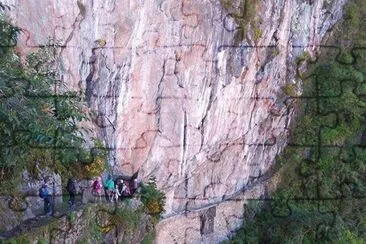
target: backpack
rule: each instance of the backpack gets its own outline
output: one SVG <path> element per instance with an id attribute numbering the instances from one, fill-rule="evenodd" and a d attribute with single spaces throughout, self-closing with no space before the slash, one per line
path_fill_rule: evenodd
<path id="1" fill-rule="evenodd" d="M 75 195 L 76 191 L 76 188 L 75 183 L 76 182 L 72 181 L 67 185 L 66 190 L 70 193 L 74 193 Z"/>
<path id="2" fill-rule="evenodd" d="M 47 187 L 43 185 L 39 190 L 39 197 L 43 199 L 44 199 L 48 196 L 48 192 Z"/>
<path id="3" fill-rule="evenodd" d="M 125 190 L 124 193 L 125 191 L 125 196 L 131 196 L 130 186 L 128 182 L 127 183 L 125 186 Z"/>

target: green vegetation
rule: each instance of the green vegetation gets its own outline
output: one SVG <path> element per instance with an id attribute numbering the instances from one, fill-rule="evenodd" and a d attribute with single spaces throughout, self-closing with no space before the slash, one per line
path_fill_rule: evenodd
<path id="1" fill-rule="evenodd" d="M 348 3 L 344 9 L 344 23 L 343 27 L 341 27 L 343 31 L 337 31 L 336 38 L 333 39 L 337 40 L 336 44 L 344 46 L 348 46 L 351 44 L 354 46 L 366 46 L 366 33 L 365 16 L 366 2 L 361 0 L 353 0 Z"/>
<path id="2" fill-rule="evenodd" d="M 65 237 L 67 242 L 73 241 L 76 243 L 103 243 L 110 237 L 115 238 L 116 230 L 118 234 L 118 242 L 125 243 L 136 243 L 131 240 L 142 240 L 145 236 L 145 241 L 151 240 L 154 236 L 154 228 L 150 227 L 151 223 L 151 219 L 145 214 L 142 205 L 136 209 L 125 203 L 118 203 L 118 207 L 109 204 L 87 205 L 81 210 L 67 213 L 64 217 L 49 219 L 49 222 L 43 222 L 41 226 L 34 226 L 22 233 L 0 243 L 3 243 L 53 243 L 54 240 L 63 241 Z"/>
<path id="3" fill-rule="evenodd" d="M 293 97 L 297 95 L 296 90 L 296 84 L 285 84 L 285 85 L 281 87 L 282 91 L 288 96 L 289 96 Z"/>
<path id="4" fill-rule="evenodd" d="M 297 62 L 295 62 L 299 64 L 300 62 L 309 60 L 311 57 L 309 52 L 305 51 L 301 54 L 301 55 L 297 57 Z"/>
<path id="5" fill-rule="evenodd" d="M 147 185 L 142 185 L 141 196 L 141 200 L 144 205 L 145 208 L 150 215 L 157 221 L 161 216 L 161 215 L 164 211 L 165 200 L 166 198 L 163 192 L 162 192 L 158 190 L 156 185 L 156 181 L 154 177 L 152 177 Z"/>
<path id="6" fill-rule="evenodd" d="M 134 209 L 128 206 L 124 206 L 117 209 L 116 212 L 111 218 L 113 225 L 117 226 L 123 229 L 124 232 L 129 232 L 130 234 L 134 233 L 139 226 L 140 222 L 142 218 L 143 210 L 142 208 Z"/>
<path id="7" fill-rule="evenodd" d="M 142 244 L 153 244 L 155 239 L 155 232 L 152 232 L 148 233 L 145 237 L 142 242 Z"/>
<path id="8" fill-rule="evenodd" d="M 0 16 L 0 156 L 0 170 L 1 194 L 13 195 L 11 203 L 14 209 L 24 208 L 24 197 L 17 191 L 22 181 L 22 173 L 26 170 L 32 178 L 42 179 L 41 170 L 47 168 L 61 174 L 62 178 L 74 177 L 80 179 L 91 178 L 99 175 L 106 170 L 106 152 L 102 143 L 88 135 L 89 131 L 83 128 L 81 124 L 88 121 L 91 115 L 80 94 L 71 91 L 58 79 L 59 75 L 56 71 L 59 60 L 57 55 L 58 45 L 51 43 L 37 52 L 31 53 L 23 61 L 14 49 L 20 29 L 13 26 Z M 101 243 L 106 235 L 115 230 L 123 235 L 123 242 L 132 243 L 127 238 L 141 239 L 145 236 L 144 243 L 152 243 L 155 235 L 155 225 L 164 210 L 165 197 L 163 193 L 157 189 L 154 179 L 146 185 L 142 186 L 141 197 L 143 204 L 136 208 L 130 207 L 128 200 L 111 210 L 111 205 L 103 205 L 85 206 L 81 215 L 76 211 L 69 212 L 57 219 L 39 221 L 41 226 L 33 226 L 25 234 L 23 230 L 14 233 L 14 237 L 3 243 L 28 243 L 32 241 L 38 243 L 45 243 L 52 242 L 51 238 L 59 238 L 67 228 L 83 229 L 81 236 L 77 236 L 77 243 Z M 86 10 L 78 0 L 78 5 L 82 14 Z M 99 40 L 100 47 L 106 44 L 104 40 Z M 0 11 L 7 7 L 0 4 Z M 92 151 L 88 150 L 92 146 Z"/>
<path id="9" fill-rule="evenodd" d="M 262 33 L 261 29 L 257 26 L 255 26 L 253 27 L 254 39 L 255 43 L 257 44 L 260 39 L 261 38 L 263 33 Z"/>
<path id="10" fill-rule="evenodd" d="M 86 148 L 86 140 L 88 131 L 81 127 L 79 123 L 90 120 L 90 114 L 80 94 L 68 90 L 66 86 L 59 80 L 56 70 L 57 62 L 57 44 L 51 44 L 35 53 L 30 54 L 22 61 L 14 48 L 20 30 L 7 22 L 4 17 L 0 16 L 0 137 L 0 180 L 2 185 L 1 189 L 2 193 L 8 193 L 9 188 L 12 194 L 21 180 L 21 174 L 26 168 L 33 178 L 39 178 L 40 169 L 48 168 L 67 177 L 73 175 L 79 178 L 91 177 L 105 170 L 105 152 L 101 149 L 90 152 Z M 91 138 L 94 144 L 88 146 L 102 147 L 101 143 Z"/>
<path id="11" fill-rule="evenodd" d="M 245 39 L 249 40 L 248 39 L 248 31 L 250 26 L 253 32 L 254 41 L 257 43 L 262 35 L 262 31 L 260 30 L 259 25 L 260 20 L 256 13 L 256 9 L 258 5 L 259 1 L 257 0 L 241 0 L 238 7 L 233 7 L 233 0 L 220 0 L 221 5 L 229 12 L 229 14 L 234 20 L 239 27 L 236 33 L 235 39 L 236 45 Z"/>
<path id="12" fill-rule="evenodd" d="M 249 201 L 245 208 L 244 224 L 229 243 L 364 243 L 366 239 L 366 180 L 366 148 L 360 137 L 366 132 L 366 99 L 361 95 L 366 94 L 366 50 L 358 48 L 358 45 L 365 45 L 366 7 L 366 2 L 362 0 L 352 0 L 345 8 L 345 21 L 338 26 L 328 44 L 342 46 L 342 50 L 330 48 L 321 49 L 322 54 L 316 63 L 310 64 L 309 71 L 306 76 L 302 76 L 304 83 L 304 90 L 303 95 L 308 99 L 300 99 L 296 102 L 300 108 L 300 115 L 291 130 L 290 143 L 277 159 L 276 165 L 279 169 L 280 181 L 275 192 L 271 193 L 272 201 Z"/>

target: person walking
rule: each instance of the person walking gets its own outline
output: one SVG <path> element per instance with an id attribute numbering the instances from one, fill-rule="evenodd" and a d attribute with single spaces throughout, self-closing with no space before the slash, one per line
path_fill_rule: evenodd
<path id="1" fill-rule="evenodd" d="M 93 195 L 100 201 L 101 201 L 102 191 L 101 193 L 102 183 L 101 177 L 99 177 L 93 182 L 92 189 L 92 195 Z"/>
<path id="2" fill-rule="evenodd" d="M 113 180 L 111 176 L 109 176 L 105 184 L 106 192 L 108 197 L 107 201 L 111 201 L 111 202 L 113 201 L 113 197 L 115 189 L 115 185 Z"/>
<path id="3" fill-rule="evenodd" d="M 70 199 L 69 197 L 69 202 L 70 208 L 73 208 L 75 205 L 76 186 L 76 182 L 75 179 L 71 178 L 69 178 L 67 183 L 66 190 L 68 191 L 69 195 Z"/>
<path id="4" fill-rule="evenodd" d="M 122 201 L 123 199 L 123 198 L 126 187 L 124 183 L 123 179 L 120 179 L 119 183 L 117 184 L 118 186 L 118 191 L 120 195 L 121 196 L 119 196 Z"/>
<path id="5" fill-rule="evenodd" d="M 121 192 L 119 190 L 119 185 L 117 184 L 115 184 L 114 197 L 115 202 L 118 202 L 119 197 L 121 196 Z"/>
<path id="6" fill-rule="evenodd" d="M 48 216 L 51 216 L 52 214 L 52 189 L 49 185 L 48 187 L 48 181 L 46 178 L 40 189 L 39 190 L 39 197 L 41 197 L 44 201 L 44 214 Z"/>

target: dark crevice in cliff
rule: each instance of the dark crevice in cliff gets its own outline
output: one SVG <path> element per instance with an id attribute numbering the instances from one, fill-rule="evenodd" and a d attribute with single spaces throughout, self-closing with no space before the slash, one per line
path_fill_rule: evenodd
<path id="1" fill-rule="evenodd" d="M 92 49 L 91 51 L 92 55 L 90 56 L 88 64 L 90 68 L 89 74 L 87 76 L 85 80 L 86 82 L 86 86 L 85 90 L 86 100 L 88 107 L 91 107 L 92 105 L 93 90 L 94 84 L 93 79 L 96 69 L 96 63 L 97 57 L 95 53 L 95 49 Z"/>
<path id="2" fill-rule="evenodd" d="M 189 178 L 187 173 L 185 173 L 184 178 L 184 187 L 185 199 L 187 199 L 188 199 L 188 182 Z M 184 209 L 184 214 L 187 215 L 189 210 L 188 211 L 188 207 L 189 201 L 187 200 L 186 201 Z"/>
<path id="3" fill-rule="evenodd" d="M 201 151 L 205 142 L 204 140 L 205 132 L 205 123 L 209 112 L 212 106 L 212 104 L 215 100 L 215 96 L 217 91 L 218 83 L 218 81 L 216 80 L 212 80 L 212 81 L 210 84 L 211 89 L 210 92 L 209 100 L 205 111 L 202 118 L 199 127 L 196 129 L 200 130 L 201 136 L 200 148 L 199 151 Z"/>
<path id="4" fill-rule="evenodd" d="M 252 127 L 252 122 L 253 116 L 255 112 L 255 107 L 256 109 L 258 99 L 259 99 L 256 93 L 257 93 L 256 90 L 257 90 L 257 86 L 255 84 L 255 88 L 252 91 L 251 98 L 255 101 L 252 108 L 250 112 L 250 117 L 248 125 L 248 129 L 243 135 L 243 147 L 244 147 L 246 143 L 245 141 L 245 137 L 249 132 Z"/>
<path id="5" fill-rule="evenodd" d="M 162 69 L 162 75 L 158 84 L 157 89 L 157 93 L 155 101 L 155 113 L 156 129 L 157 129 L 159 133 L 161 133 L 160 126 L 160 114 L 162 99 L 163 88 L 163 84 L 165 76 L 166 68 L 166 61 L 164 58 Z"/>
<path id="6" fill-rule="evenodd" d="M 177 67 L 179 63 L 180 61 L 181 63 L 181 59 L 177 54 L 176 52 L 175 55 L 175 60 L 174 71 L 174 75 L 176 79 L 178 87 L 183 88 L 184 88 L 184 87 L 183 83 L 178 75 L 179 71 L 178 72 L 178 67 Z"/>
<path id="7" fill-rule="evenodd" d="M 184 172 L 184 167 L 186 163 L 186 153 L 187 141 L 186 143 L 187 137 L 187 114 L 184 110 L 183 119 L 184 117 L 183 124 L 183 130 L 182 147 L 183 147 L 182 150 L 181 167 L 181 172 Z"/>
<path id="8" fill-rule="evenodd" d="M 81 22 L 84 20 L 85 16 L 85 11 L 84 14 L 81 10 L 80 11 L 78 15 L 76 17 L 72 25 L 71 26 L 71 32 L 67 38 L 66 39 L 64 43 L 61 47 L 60 57 L 65 49 L 68 45 L 68 44 L 72 39 L 73 38 L 77 23 L 78 23 L 78 27 L 80 28 Z M 79 9 L 80 8 L 79 1 L 78 2 L 77 1 Z"/>

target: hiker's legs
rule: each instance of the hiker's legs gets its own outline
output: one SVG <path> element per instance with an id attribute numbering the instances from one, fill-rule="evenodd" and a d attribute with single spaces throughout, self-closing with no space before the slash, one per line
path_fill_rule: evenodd
<path id="1" fill-rule="evenodd" d="M 53 207 L 54 201 L 53 196 L 48 196 L 49 200 L 48 209 L 48 215 L 52 215 L 53 213 Z"/>
<path id="2" fill-rule="evenodd" d="M 102 199 L 102 194 L 101 189 L 95 190 L 93 188 L 93 194 L 98 201 L 101 201 Z"/>
<path id="3" fill-rule="evenodd" d="M 73 193 L 68 194 L 70 195 L 70 202 L 71 206 L 74 206 L 75 204 L 75 194 Z"/>
<path id="4" fill-rule="evenodd" d="M 48 212 L 48 203 L 49 205 L 47 198 L 48 197 L 44 198 L 44 214 L 47 214 Z"/>
<path id="5" fill-rule="evenodd" d="M 115 197 L 115 192 L 113 190 L 109 190 L 109 198 L 112 203 Z"/>
<path id="6" fill-rule="evenodd" d="M 51 199 L 52 201 L 51 197 L 47 196 L 44 200 L 44 211 L 46 215 L 51 215 L 51 210 L 52 212 L 51 207 L 52 209 L 51 203 Z"/>
<path id="7" fill-rule="evenodd" d="M 114 196 L 113 191 L 111 190 L 109 190 L 109 198 L 111 202 L 113 202 Z"/>
<path id="8" fill-rule="evenodd" d="M 105 187 L 104 189 L 106 201 L 109 201 L 109 193 L 107 189 Z"/>

